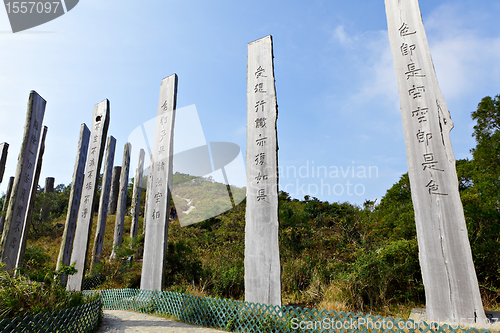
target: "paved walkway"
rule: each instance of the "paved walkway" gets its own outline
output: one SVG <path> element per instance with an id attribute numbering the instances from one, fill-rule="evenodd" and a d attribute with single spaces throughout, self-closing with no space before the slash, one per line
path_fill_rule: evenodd
<path id="1" fill-rule="evenodd" d="M 187 333 L 212 333 L 225 332 L 223 331 L 196 326 L 169 320 L 156 316 L 128 311 L 114 310 L 104 310 L 104 315 L 102 323 L 98 333 L 124 332 L 129 333 L 157 333 L 164 332 Z"/>

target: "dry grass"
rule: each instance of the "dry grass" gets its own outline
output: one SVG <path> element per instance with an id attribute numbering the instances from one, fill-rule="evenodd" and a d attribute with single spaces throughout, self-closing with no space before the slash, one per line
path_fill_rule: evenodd
<path id="1" fill-rule="evenodd" d="M 189 285 L 186 290 L 186 294 L 187 293 L 194 296 L 207 297 L 211 297 L 205 290 L 204 286 L 200 287 L 195 285 Z"/>
<path id="2" fill-rule="evenodd" d="M 500 311 L 500 304 L 497 302 L 500 298 L 500 291 L 497 291 L 496 288 L 487 288 L 481 287 L 481 296 L 483 304 L 485 311 Z"/>
<path id="3" fill-rule="evenodd" d="M 324 309 L 328 311 L 343 312 L 347 313 L 353 310 L 348 305 L 341 297 L 342 293 L 341 289 L 338 285 L 334 284 L 330 284 L 326 289 L 324 293 L 322 301 L 317 305 L 317 309 Z"/>
<path id="4" fill-rule="evenodd" d="M 179 321 L 175 316 L 168 314 L 163 314 L 153 313 L 152 315 L 166 319 L 172 321 Z"/>
<path id="5" fill-rule="evenodd" d="M 349 312 L 358 313 L 357 309 L 348 304 L 344 290 L 348 290 L 348 286 L 343 286 L 333 282 L 326 286 L 314 278 L 307 290 L 283 295 L 283 304 L 293 305 L 345 313 Z M 58 255 L 64 228 L 59 226 L 65 224 L 65 218 L 61 217 L 52 222 L 53 229 L 46 235 L 35 240 L 28 238 L 28 247 L 41 247 L 51 259 L 49 267 L 54 270 Z M 137 262 L 125 268 L 119 263 L 107 264 L 108 281 L 100 288 L 105 289 L 120 289 L 126 286 L 127 280 L 122 277 L 124 270 L 129 277 L 141 275 L 141 263 Z M 387 317 L 408 319 L 412 308 L 425 308 L 424 304 L 390 302 L 382 307 L 367 309 L 362 312 Z M 102 256 L 106 262 L 111 254 L 113 241 L 116 215 L 108 215 Z M 500 292 L 482 288 L 481 293 L 485 311 L 500 311 L 500 304 L 496 302 L 500 297 Z M 200 296 L 211 296 L 205 289 L 203 283 L 195 286 L 191 284 L 187 285 L 185 291 L 191 295 Z M 131 225 L 131 217 L 126 214 L 124 228 L 124 246 L 128 246 L 128 237 Z M 97 214 L 94 214 L 89 249 L 89 254 L 93 246 L 96 227 Z M 142 216 L 139 223 L 140 229 L 137 233 L 142 233 Z"/>
<path id="6" fill-rule="evenodd" d="M 41 247 L 45 252 L 45 254 L 49 255 L 51 259 L 50 268 L 55 270 L 55 268 L 58 256 L 64 229 L 65 218 L 60 218 L 56 219 L 51 223 L 53 228 L 50 233 L 47 234 L 36 239 L 34 239 L 34 231 L 31 231 L 28 237 L 27 243 L 27 247 Z M 59 227 L 62 223 L 63 227 Z"/>
<path id="7" fill-rule="evenodd" d="M 306 291 L 298 292 L 291 294 L 283 294 L 283 304 L 317 309 L 322 310 L 347 313 L 350 312 L 356 314 L 360 312 L 364 314 L 370 314 L 374 316 L 379 315 L 385 317 L 408 319 L 412 309 L 426 307 L 422 304 L 409 303 L 403 304 L 399 304 L 392 302 L 384 306 L 361 311 L 355 308 L 347 302 L 346 291 L 349 288 L 341 282 L 332 282 L 326 287 L 313 282 Z"/>
<path id="8" fill-rule="evenodd" d="M 108 267 L 106 267 L 106 273 L 109 273 L 107 282 L 102 287 L 106 289 L 119 289 L 125 287 L 128 280 L 123 278 L 123 271 L 125 270 L 127 275 L 134 276 L 141 273 L 141 263 L 135 263 L 129 267 L 124 268 L 120 263 L 108 263 L 109 257 L 112 251 L 116 215 L 108 215 L 106 223 L 105 235 L 103 244 L 102 257 Z M 61 244 L 65 221 L 65 217 L 61 217 L 51 222 L 52 228 L 42 236 L 35 239 L 33 231 L 27 241 L 27 247 L 39 247 L 43 249 L 44 253 L 50 256 L 51 260 L 47 268 L 55 270 L 55 268 Z M 94 244 L 97 221 L 97 214 L 95 213 L 92 220 L 92 227 L 89 242 L 88 263 L 90 263 L 91 252 Z M 126 214 L 124 225 L 124 241 L 122 246 L 128 246 L 130 241 L 129 237 L 131 225 L 131 217 Z M 139 220 L 140 229 L 137 233 L 142 233 L 142 216 Z M 87 270 L 86 275 L 90 274 L 89 269 L 87 264 Z"/>

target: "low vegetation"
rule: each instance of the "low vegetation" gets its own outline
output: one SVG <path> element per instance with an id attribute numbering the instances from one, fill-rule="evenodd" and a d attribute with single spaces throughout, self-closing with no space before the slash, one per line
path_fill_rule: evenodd
<path id="1" fill-rule="evenodd" d="M 81 305 L 96 299 L 97 295 L 86 297 L 81 293 L 68 292 L 58 283 L 56 278 L 59 273 L 71 273 L 72 269 L 68 267 L 57 273 L 43 269 L 40 271 L 47 271 L 46 275 L 42 277 L 38 276 L 30 278 L 18 272 L 15 276 L 9 273 L 4 269 L 0 269 L 0 319 L 7 318 L 12 319 L 16 317 L 23 317 L 28 314 L 35 315 L 41 313 L 57 311 Z"/>
<path id="2" fill-rule="evenodd" d="M 418 248 L 409 180 L 406 173 L 387 192 L 380 202 L 366 200 L 362 207 L 346 203 L 329 203 L 307 196 L 302 200 L 293 199 L 285 192 L 279 193 L 279 233 L 283 303 L 339 311 L 359 311 L 367 313 L 407 317 L 412 307 L 424 307 L 425 297 L 418 257 Z M 476 123 L 473 135 L 478 143 L 472 151 L 473 159 L 457 160 L 460 195 L 462 199 L 473 257 L 485 308 L 499 311 L 500 291 L 500 248 L 499 243 L 500 225 L 500 97 L 484 98 L 472 116 Z M 196 224 L 181 228 L 177 219 L 170 223 L 167 260 L 166 290 L 242 300 L 244 296 L 244 252 L 245 200 L 227 212 Z M 39 194 L 36 198 L 32 227 L 29 236 L 25 271 L 30 280 L 20 277 L 18 286 L 29 288 L 41 288 L 41 282 L 54 269 L 64 224 L 69 188 L 60 185 L 54 194 Z M 108 216 L 103 255 L 105 259 L 88 276 L 106 276 L 106 281 L 98 288 L 138 288 L 140 283 L 143 236 L 133 241 L 126 237 L 118 255 L 119 260 L 112 262 L 107 260 L 111 252 L 114 216 Z M 124 235 L 129 233 L 130 217 L 126 217 Z M 9 287 L 13 294 L 23 293 L 17 287 Z M 142 236 L 142 217 L 138 234 Z M 140 211 L 143 217 L 144 194 Z M 187 190 L 182 196 L 187 199 L 190 194 Z M 176 175 L 182 179 L 190 176 Z M 132 193 L 130 185 L 129 198 Z"/>

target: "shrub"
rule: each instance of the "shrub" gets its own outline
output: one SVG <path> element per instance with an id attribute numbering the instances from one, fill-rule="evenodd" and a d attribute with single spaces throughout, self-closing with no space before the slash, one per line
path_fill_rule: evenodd
<path id="1" fill-rule="evenodd" d="M 29 314 L 34 315 L 40 313 L 51 312 L 81 305 L 94 300 L 99 296 L 97 295 L 86 297 L 80 292 L 71 292 L 67 291 L 57 283 L 48 283 L 33 281 L 18 273 L 14 276 L 5 270 L 2 263 L 0 266 L 0 319 L 5 318 L 11 319 Z"/>

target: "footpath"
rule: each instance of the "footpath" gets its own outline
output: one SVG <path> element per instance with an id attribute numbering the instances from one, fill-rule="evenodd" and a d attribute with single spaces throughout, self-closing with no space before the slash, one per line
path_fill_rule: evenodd
<path id="1" fill-rule="evenodd" d="M 128 311 L 114 310 L 103 310 L 104 314 L 102 323 L 98 333 L 122 332 L 129 333 L 156 333 L 163 332 L 186 333 L 219 333 L 223 331 L 196 326 L 170 320 L 156 316 Z"/>

